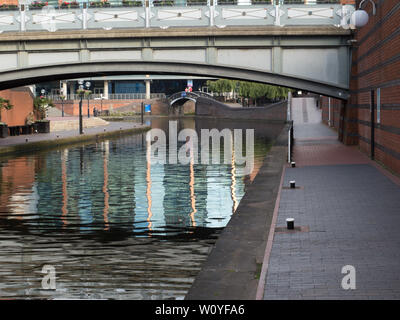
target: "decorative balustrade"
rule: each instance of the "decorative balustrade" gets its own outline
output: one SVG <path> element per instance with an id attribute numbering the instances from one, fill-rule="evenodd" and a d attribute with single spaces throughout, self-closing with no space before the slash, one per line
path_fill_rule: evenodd
<path id="1" fill-rule="evenodd" d="M 78 2 L 67 2 L 49 1 L 49 6 L 42 6 L 44 2 L 36 1 L 28 5 L 22 5 L 15 7 L 4 5 L 0 7 L 0 32 L 37 31 L 77 30 L 100 29 L 108 30 L 120 28 L 160 28 L 165 29 L 169 27 L 214 27 L 223 28 L 229 26 L 258 26 L 275 25 L 279 26 L 292 25 L 334 25 L 348 28 L 350 17 L 354 10 L 354 5 L 341 5 L 339 0 L 241 0 L 154 0 L 150 1 L 130 0 L 117 1 L 109 0 L 105 2 L 100 1 Z"/>
<path id="2" fill-rule="evenodd" d="M 107 97 L 101 94 L 90 94 L 89 98 L 92 100 L 141 100 L 146 99 L 146 94 L 144 93 L 120 93 L 116 94 L 108 94 L 108 96 Z M 79 100 L 80 96 L 77 94 L 67 94 L 66 99 L 62 99 L 60 95 L 47 95 L 48 98 L 54 101 L 69 100 Z M 166 98 L 166 97 L 165 93 L 151 93 L 150 96 L 151 99 L 159 99 Z"/>

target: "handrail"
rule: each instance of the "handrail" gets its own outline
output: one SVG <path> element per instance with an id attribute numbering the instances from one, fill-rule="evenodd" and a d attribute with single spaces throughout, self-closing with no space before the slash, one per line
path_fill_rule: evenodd
<path id="1" fill-rule="evenodd" d="M 18 32 L 46 30 L 53 32 L 58 30 L 95 29 L 101 29 L 110 30 L 114 28 L 166 28 L 172 26 L 202 26 L 219 27 L 249 25 L 255 26 L 276 25 L 339 25 L 345 27 L 349 25 L 351 14 L 355 9 L 354 5 L 341 4 L 341 0 L 288 0 L 284 1 L 256 0 L 241 1 L 227 0 L 187 0 L 183 1 L 157 0 L 144 1 L 138 6 L 138 1 L 114 1 L 105 7 L 104 2 L 96 1 L 99 5 L 89 5 L 85 2 L 76 5 L 52 6 L 40 6 L 34 7 L 22 4 L 18 6 L 4 5 L 0 6 L 0 16 L 2 20 L 0 27 L 0 32 Z M 326 7 L 327 12 L 321 13 L 320 9 Z M 314 15 L 317 17 L 309 20 L 308 15 Z"/>
<path id="2" fill-rule="evenodd" d="M 102 94 L 91 94 L 85 99 L 89 98 L 91 100 L 104 100 L 102 101 L 111 100 L 145 100 L 146 98 L 146 94 L 144 93 L 130 93 L 126 94 L 123 93 L 119 94 L 108 94 L 108 96 L 106 96 Z M 54 101 L 69 100 L 79 100 L 80 96 L 77 94 L 69 94 L 64 98 L 66 99 L 61 99 L 61 95 L 47 95 L 48 98 Z M 166 98 L 166 95 L 163 93 L 151 93 L 150 95 L 150 99 L 161 99 Z"/>

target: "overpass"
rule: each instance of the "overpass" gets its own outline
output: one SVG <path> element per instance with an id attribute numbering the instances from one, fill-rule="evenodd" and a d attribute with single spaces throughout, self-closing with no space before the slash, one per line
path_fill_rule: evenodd
<path id="1" fill-rule="evenodd" d="M 348 21 L 354 8 L 337 4 L 294 5 L 241 5 L 219 6 L 214 3 L 201 6 L 186 6 L 158 7 L 152 6 L 146 1 L 143 7 L 123 8 L 119 7 L 103 8 L 54 9 L 28 10 L 22 5 L 17 11 L 0 14 L 0 90 L 50 80 L 62 80 L 71 78 L 131 74 L 177 74 L 206 76 L 254 81 L 301 89 L 343 99 L 348 97 L 352 34 L 348 27 Z"/>

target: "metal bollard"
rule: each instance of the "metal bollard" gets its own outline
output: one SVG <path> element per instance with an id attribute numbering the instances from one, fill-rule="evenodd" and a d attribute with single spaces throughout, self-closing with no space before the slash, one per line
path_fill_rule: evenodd
<path id="1" fill-rule="evenodd" d="M 294 229 L 294 218 L 287 218 L 286 221 L 287 225 L 287 229 L 292 230 Z"/>

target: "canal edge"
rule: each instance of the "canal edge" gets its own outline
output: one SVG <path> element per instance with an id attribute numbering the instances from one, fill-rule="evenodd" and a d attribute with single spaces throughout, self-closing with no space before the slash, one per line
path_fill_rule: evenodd
<path id="1" fill-rule="evenodd" d="M 4 147 L 0 147 L 0 158 L 4 157 L 17 156 L 25 154 L 29 154 L 31 152 L 36 152 L 54 149 L 64 146 L 71 146 L 76 144 L 89 143 L 95 141 L 131 134 L 137 134 L 145 132 L 151 129 L 151 127 L 146 125 L 138 127 L 126 129 L 122 129 L 91 134 L 87 134 L 70 137 L 45 140 L 33 142 L 22 143 Z"/>
<path id="2" fill-rule="evenodd" d="M 219 237 L 201 268 L 184 300 L 256 300 L 265 253 L 271 227 L 274 211 L 282 177 L 282 172 L 287 160 L 287 141 L 289 125 L 285 125 L 276 139 L 264 160 L 262 167 L 242 199 L 237 210 Z"/>
<path id="3" fill-rule="evenodd" d="M 269 231 L 268 238 L 265 251 L 258 285 L 256 295 L 256 300 L 263 300 L 265 287 L 270 255 L 272 250 L 273 240 L 274 239 L 276 223 L 279 209 L 281 194 L 283 183 L 284 178 L 286 170 L 286 165 L 284 165 L 282 170 L 280 183 L 277 196 L 276 198 L 274 210 L 272 220 Z"/>

